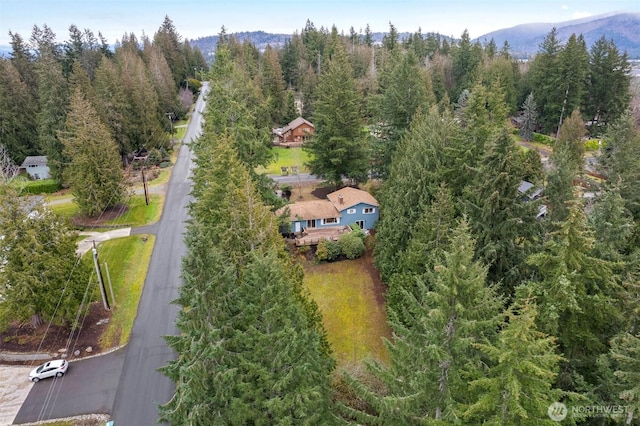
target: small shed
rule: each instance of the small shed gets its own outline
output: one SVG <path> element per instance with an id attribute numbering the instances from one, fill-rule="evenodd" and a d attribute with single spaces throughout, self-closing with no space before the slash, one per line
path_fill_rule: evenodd
<path id="1" fill-rule="evenodd" d="M 27 156 L 23 162 L 21 166 L 26 171 L 30 178 L 35 180 L 48 179 L 50 178 L 50 170 L 48 166 L 48 160 L 46 156 Z"/>

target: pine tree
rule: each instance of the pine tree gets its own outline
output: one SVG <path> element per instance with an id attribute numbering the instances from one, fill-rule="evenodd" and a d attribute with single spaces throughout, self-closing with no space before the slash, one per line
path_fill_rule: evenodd
<path id="1" fill-rule="evenodd" d="M 11 61 L 4 59 L 0 59 L 0 133 L 3 144 L 11 157 L 17 164 L 21 164 L 26 156 L 38 154 L 36 121 L 34 119 L 37 109 L 37 104 L 30 94 L 30 90 L 22 79 Z"/>
<path id="2" fill-rule="evenodd" d="M 530 92 L 522 106 L 522 122 L 520 126 L 520 135 L 524 141 L 532 141 L 533 133 L 536 130 L 537 106 L 534 99 L 533 93 Z"/>
<path id="3" fill-rule="evenodd" d="M 178 33 L 171 19 L 166 15 L 158 31 L 154 35 L 153 40 L 153 44 L 159 48 L 162 52 L 170 69 L 176 86 L 183 84 L 188 76 L 187 62 L 181 41 L 181 37 Z"/>
<path id="4" fill-rule="evenodd" d="M 465 207 L 474 235 L 478 242 L 478 255 L 489 267 L 489 282 L 495 284 L 500 283 L 504 296 L 511 297 L 515 288 L 528 275 L 523 263 L 527 256 L 538 248 L 541 238 L 541 227 L 536 218 L 539 208 L 537 202 L 524 202 L 518 189 L 522 181 L 521 170 L 515 146 L 506 129 L 488 146 L 481 164 L 474 172 L 474 181 L 466 188 Z"/>
<path id="5" fill-rule="evenodd" d="M 363 412 L 352 407 L 342 407 L 344 414 L 362 423 L 373 424 L 424 424 L 431 420 L 459 423 L 462 417 L 461 405 L 470 402 L 467 382 L 480 377 L 480 353 L 473 344 L 495 339 L 502 302 L 486 284 L 486 269 L 481 263 L 474 261 L 474 243 L 470 236 L 467 224 L 463 222 L 452 231 L 451 243 L 444 255 L 441 263 L 423 275 L 415 277 L 417 291 L 415 295 L 405 291 L 402 305 L 407 322 L 397 320 L 399 312 L 389 308 L 390 323 L 395 337 L 388 344 L 390 359 L 389 365 L 369 364 L 370 369 L 383 384 L 386 390 L 384 395 L 378 394 L 352 379 L 347 380 L 352 384 L 357 395 L 368 404 L 368 412 Z"/>
<path id="6" fill-rule="evenodd" d="M 376 238 L 375 261 L 384 281 L 389 282 L 390 277 L 400 270 L 399 258 L 409 243 L 412 229 L 434 198 L 440 187 L 441 183 L 445 183 L 454 197 L 460 196 L 464 185 L 459 182 L 465 177 L 464 169 L 465 153 L 461 147 L 462 141 L 460 129 L 450 114 L 440 114 L 435 106 L 427 112 L 417 115 L 412 122 L 410 130 L 400 142 L 391 165 L 389 176 L 379 195 L 380 203 L 382 207 L 380 220 L 377 225 Z"/>
<path id="7" fill-rule="evenodd" d="M 633 119 L 630 113 L 626 113 L 618 120 L 612 124 L 604 140 L 605 146 L 598 160 L 599 168 L 607 177 L 607 181 L 618 187 L 620 194 L 625 202 L 625 206 L 633 215 L 636 222 L 640 217 L 640 193 L 637 183 L 640 178 L 640 133 L 636 130 Z"/>
<path id="8" fill-rule="evenodd" d="M 558 124 L 565 93 L 561 75 L 559 63 L 562 47 L 558 38 L 557 28 L 554 27 L 545 38 L 541 45 L 538 53 L 532 62 L 529 73 L 530 77 L 530 87 L 532 87 L 537 106 L 539 107 L 538 115 L 539 121 L 542 131 L 548 133 L 555 129 Z"/>
<path id="9" fill-rule="evenodd" d="M 38 129 L 38 143 L 42 151 L 48 158 L 48 164 L 53 178 L 60 180 L 64 171 L 66 161 L 62 153 L 63 147 L 56 134 L 64 124 L 66 117 L 69 99 L 69 90 L 68 83 L 63 74 L 61 65 L 51 53 L 44 53 L 38 58 L 37 67 L 39 92 L 38 96 L 40 108 L 37 115 Z"/>
<path id="10" fill-rule="evenodd" d="M 629 104 L 630 97 L 631 69 L 627 53 L 621 54 L 612 40 L 606 40 L 604 35 L 592 45 L 589 55 L 589 61 L 586 88 L 587 95 L 584 107 L 584 112 L 595 125 L 591 128 L 594 133 L 599 133 L 599 125 L 612 123 L 619 119 L 624 113 Z"/>
<path id="11" fill-rule="evenodd" d="M 64 145 L 64 155 L 71 159 L 69 167 L 65 172 L 66 181 L 70 183 L 74 196 L 74 201 L 79 205 L 81 212 L 93 216 L 100 214 L 107 208 L 112 207 L 121 202 L 125 196 L 124 179 L 118 149 L 107 128 L 100 120 L 98 115 L 94 108 L 86 99 L 81 90 L 77 87 L 72 98 L 69 112 L 64 130 L 59 133 L 59 137 Z"/>
<path id="12" fill-rule="evenodd" d="M 76 247 L 76 235 L 66 221 L 47 209 L 40 207 L 30 211 L 23 198 L 8 186 L 0 185 L 0 226 L 3 238 L 0 238 L 0 253 L 2 253 L 2 272 L 0 276 L 0 292 L 3 297 L 0 313 L 0 329 L 14 321 L 30 321 L 33 327 L 37 327 L 44 321 L 51 321 L 56 324 L 71 323 L 76 317 L 88 284 L 91 270 L 89 265 L 81 261 L 75 253 Z"/>
<path id="13" fill-rule="evenodd" d="M 184 282 L 177 302 L 184 307 L 178 318 L 179 336 L 167 337 L 169 344 L 181 355 L 161 370 L 177 384 L 174 397 L 160 409 L 162 420 L 177 424 L 316 424 L 330 418 L 330 376 L 333 365 L 316 306 L 302 293 L 302 274 L 285 253 L 274 215 L 260 200 L 247 171 L 234 152 L 233 142 L 222 136 L 206 132 L 195 147 L 198 165 L 194 174 L 194 203 L 190 206 L 191 218 L 187 234 L 188 255 L 183 262 Z"/>
<path id="14" fill-rule="evenodd" d="M 351 67 L 348 61 L 342 44 L 337 45 L 335 54 L 329 61 L 326 71 L 321 74 L 314 105 L 314 115 L 315 135 L 311 142 L 305 144 L 305 149 L 312 155 L 308 165 L 311 173 L 325 179 L 336 187 L 342 186 L 343 178 L 351 179 L 356 182 L 363 182 L 366 178 L 370 167 L 369 150 L 366 136 L 363 132 L 360 114 L 360 101 L 353 77 Z"/>
<path id="15" fill-rule="evenodd" d="M 611 357 L 616 361 L 618 368 L 614 373 L 620 384 L 623 389 L 619 394 L 619 398 L 624 401 L 626 408 L 626 424 L 632 424 L 633 419 L 638 417 L 640 410 L 640 336 L 635 336 L 629 333 L 622 333 L 613 338 L 611 344 Z"/>
<path id="16" fill-rule="evenodd" d="M 263 94 L 268 106 L 272 123 L 288 123 L 288 121 L 284 121 L 284 113 L 286 100 L 285 83 L 282 69 L 278 60 L 278 52 L 268 45 L 262 56 L 261 67 L 261 76 L 260 81 Z"/>
<path id="17" fill-rule="evenodd" d="M 419 109 L 426 110 L 435 104 L 435 97 L 431 89 L 431 79 L 420 67 L 415 55 L 410 52 L 393 62 L 389 70 L 379 74 L 380 105 L 378 114 L 379 120 L 383 124 L 380 129 L 381 133 L 376 139 L 374 158 L 375 170 L 382 179 L 387 176 L 390 163 L 398 141 L 409 128 L 412 119 Z"/>
<path id="18" fill-rule="evenodd" d="M 537 308 L 535 302 L 529 298 L 517 300 L 506 312 L 505 319 L 495 343 L 480 343 L 473 345 L 489 358 L 489 366 L 486 376 L 470 382 L 470 389 L 477 394 L 476 400 L 468 405 L 464 413 L 464 420 L 470 423 L 504 425 L 556 425 L 547 415 L 548 405 L 561 399 L 562 392 L 553 386 L 558 373 L 558 363 L 561 358 L 555 351 L 555 339 L 538 331 L 536 324 Z"/>
<path id="19" fill-rule="evenodd" d="M 545 243 L 542 252 L 531 255 L 527 262 L 536 268 L 536 275 L 541 277 L 527 286 L 536 298 L 539 310 L 538 324 L 540 331 L 557 337 L 560 352 L 565 358 L 557 384 L 565 391 L 577 391 L 592 390 L 597 382 L 596 373 L 597 358 L 608 351 L 608 343 L 623 324 L 618 296 L 621 290 L 612 263 L 595 257 L 593 253 L 594 243 L 592 232 L 587 226 L 586 216 L 580 203 L 572 202 L 567 218 Z"/>

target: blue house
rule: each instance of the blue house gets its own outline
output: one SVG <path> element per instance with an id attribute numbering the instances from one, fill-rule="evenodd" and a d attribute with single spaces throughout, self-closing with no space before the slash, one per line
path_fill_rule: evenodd
<path id="1" fill-rule="evenodd" d="M 48 161 L 46 156 L 27 156 L 23 162 L 21 167 L 25 169 L 30 178 L 34 180 L 46 179 L 50 179 L 50 170 L 48 166 Z"/>
<path id="2" fill-rule="evenodd" d="M 290 232 L 299 235 L 316 231 L 329 231 L 323 233 L 327 236 L 332 231 L 340 234 L 344 228 L 354 223 L 364 230 L 372 229 L 379 218 L 379 205 L 377 201 L 372 195 L 365 191 L 349 187 L 346 187 L 328 194 L 326 200 L 308 201 L 291 204 L 279 210 L 276 214 L 282 214 L 288 208 L 291 225 Z"/>

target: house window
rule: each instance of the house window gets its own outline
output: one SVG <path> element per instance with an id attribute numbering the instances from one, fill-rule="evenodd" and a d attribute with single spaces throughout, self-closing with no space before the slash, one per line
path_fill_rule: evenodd
<path id="1" fill-rule="evenodd" d="M 347 214 L 354 214 L 356 213 L 356 209 L 348 209 L 347 212 Z"/>
<path id="2" fill-rule="evenodd" d="M 331 224 L 335 224 L 339 223 L 339 219 L 337 218 L 324 218 L 323 220 L 322 218 L 323 225 Z"/>
<path id="3" fill-rule="evenodd" d="M 316 226 L 316 221 L 314 220 L 307 220 L 307 228 L 315 228 Z"/>
<path id="4" fill-rule="evenodd" d="M 367 207 L 363 209 L 363 213 L 366 214 L 370 214 L 375 213 L 375 208 L 373 207 Z"/>

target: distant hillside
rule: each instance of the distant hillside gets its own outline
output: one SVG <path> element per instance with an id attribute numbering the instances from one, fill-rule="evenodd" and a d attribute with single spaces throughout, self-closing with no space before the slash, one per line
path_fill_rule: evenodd
<path id="1" fill-rule="evenodd" d="M 533 57 L 539 50 L 539 46 L 554 26 L 557 28 L 559 41 L 564 42 L 573 34 L 582 34 L 584 38 L 588 48 L 604 35 L 608 39 L 612 39 L 621 52 L 626 51 L 630 58 L 640 58 L 640 14 L 616 14 L 612 15 L 603 15 L 558 23 L 541 23 L 525 24 L 485 34 L 477 39 L 483 42 L 493 39 L 499 48 L 503 45 L 504 41 L 508 41 L 513 55 L 519 57 Z"/>
<path id="2" fill-rule="evenodd" d="M 273 47 L 281 47 L 293 36 L 290 34 L 277 34 L 267 33 L 263 31 L 255 31 L 251 32 L 242 32 L 230 34 L 237 38 L 238 40 L 243 41 L 247 39 L 255 45 L 259 50 L 263 51 L 269 44 Z M 190 41 L 191 45 L 198 47 L 208 61 L 213 59 L 219 37 L 219 35 L 203 37 Z M 380 43 L 386 33 L 381 32 L 377 32 L 372 34 L 374 43 Z M 403 40 L 411 34 L 406 32 L 398 34 L 399 39 Z"/>

